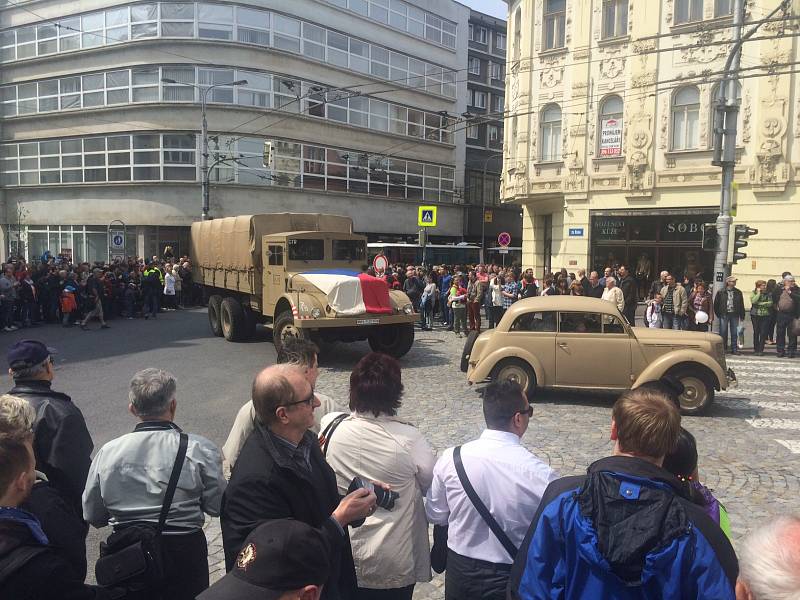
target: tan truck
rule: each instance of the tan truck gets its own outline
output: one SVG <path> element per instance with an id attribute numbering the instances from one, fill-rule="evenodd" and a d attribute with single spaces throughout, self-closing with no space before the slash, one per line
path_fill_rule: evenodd
<path id="1" fill-rule="evenodd" d="M 257 322 L 271 328 L 276 349 L 290 336 L 307 338 L 319 342 L 368 340 L 372 349 L 398 357 L 405 355 L 414 343 L 414 322 L 418 319 L 408 295 L 388 289 L 386 283 L 361 272 L 367 260 L 366 237 L 353 233 L 353 222 L 349 217 L 312 213 L 277 213 L 231 217 L 193 223 L 191 231 L 191 253 L 194 281 L 202 285 L 208 302 L 208 316 L 212 332 L 230 341 L 244 341 L 253 335 Z"/>

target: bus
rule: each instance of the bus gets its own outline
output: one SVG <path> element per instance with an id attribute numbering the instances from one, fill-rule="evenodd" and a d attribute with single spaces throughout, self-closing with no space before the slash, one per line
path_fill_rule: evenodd
<path id="1" fill-rule="evenodd" d="M 393 243 L 376 242 L 368 244 L 368 252 L 371 261 L 377 254 L 381 253 L 389 259 L 390 264 L 411 264 L 415 265 L 428 264 L 464 265 L 480 263 L 480 246 L 466 243 L 461 243 L 453 245 L 441 244 L 427 244 L 424 250 L 424 262 L 423 258 L 423 247 L 418 244 L 410 243 Z"/>

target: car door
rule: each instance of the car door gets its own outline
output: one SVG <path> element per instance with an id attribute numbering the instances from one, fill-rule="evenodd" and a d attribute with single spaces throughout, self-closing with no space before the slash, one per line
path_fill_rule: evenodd
<path id="1" fill-rule="evenodd" d="M 579 312 L 559 312 L 559 330 L 556 337 L 556 386 L 572 387 L 627 388 L 631 385 L 631 338 L 625 325 L 616 316 L 598 313 Z"/>
<path id="2" fill-rule="evenodd" d="M 510 326 L 508 334 L 508 348 L 513 356 L 513 348 L 519 348 L 534 356 L 539 364 L 541 377 L 537 379 L 536 386 L 543 387 L 553 385 L 555 373 L 555 339 L 557 328 L 557 313 L 553 311 L 531 311 L 518 316 Z"/>
<path id="3" fill-rule="evenodd" d="M 265 237 L 262 243 L 262 250 L 264 253 L 262 283 L 263 289 L 264 314 L 271 315 L 279 298 L 282 296 L 285 290 L 285 258 L 286 249 L 284 240 L 269 240 Z"/>

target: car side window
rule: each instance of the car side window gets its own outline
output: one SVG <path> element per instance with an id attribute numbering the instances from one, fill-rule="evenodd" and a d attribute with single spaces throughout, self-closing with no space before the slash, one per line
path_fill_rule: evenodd
<path id="1" fill-rule="evenodd" d="M 510 331 L 515 332 L 556 332 L 556 318 L 554 312 L 546 311 L 548 312 L 530 312 L 519 316 L 512 325 Z"/>
<path id="2" fill-rule="evenodd" d="M 625 334 L 626 332 L 625 328 L 622 322 L 616 317 L 612 315 L 603 315 L 603 333 L 612 334 Z"/>
<path id="3" fill-rule="evenodd" d="M 601 316 L 595 313 L 575 312 L 562 312 L 560 315 L 560 333 L 602 333 L 601 320 Z"/>

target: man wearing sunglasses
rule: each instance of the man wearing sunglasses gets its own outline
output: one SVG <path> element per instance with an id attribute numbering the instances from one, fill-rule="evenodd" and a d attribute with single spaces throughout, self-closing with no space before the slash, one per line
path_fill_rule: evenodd
<path id="1" fill-rule="evenodd" d="M 438 525 L 449 525 L 445 600 L 503 600 L 514 556 L 524 538 L 527 527 L 536 512 L 547 485 L 556 478 L 556 472 L 522 446 L 521 439 L 529 426 L 533 411 L 519 384 L 508 381 L 498 381 L 486 386 L 483 396 L 483 411 L 487 427 L 479 438 L 460 447 L 445 450 L 434 468 L 433 482 L 427 494 L 426 511 L 429 522 Z M 458 456 L 463 472 L 459 473 Z"/>
<path id="2" fill-rule="evenodd" d="M 253 383 L 252 396 L 256 417 L 254 428 L 245 442 L 233 468 L 230 482 L 223 498 L 221 522 L 227 570 L 231 571 L 247 536 L 265 520 L 290 518 L 301 521 L 321 531 L 328 540 L 332 549 L 330 578 L 325 582 L 321 599 L 354 597 L 356 587 L 356 576 L 347 529 L 348 524 L 371 514 L 375 509 L 376 497 L 374 493 L 360 488 L 340 500 L 334 471 L 327 464 L 319 448 L 316 435 L 308 429 L 314 424 L 314 411 L 320 404 L 303 368 L 288 364 L 268 366 L 258 374 Z"/>

